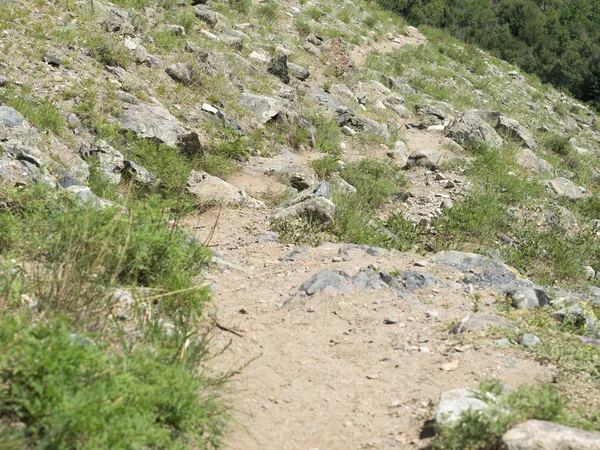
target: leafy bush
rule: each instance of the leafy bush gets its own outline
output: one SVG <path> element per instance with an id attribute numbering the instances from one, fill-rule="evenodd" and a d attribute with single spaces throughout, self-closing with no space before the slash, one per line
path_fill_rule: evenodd
<path id="1" fill-rule="evenodd" d="M 108 66 L 113 66 L 125 68 L 128 68 L 130 64 L 130 60 L 125 48 L 122 43 L 118 41 L 111 35 L 104 33 L 94 33 L 89 36 L 87 40 L 87 46 L 91 53 L 92 57 L 102 64 Z"/>
<path id="2" fill-rule="evenodd" d="M 544 385 L 539 388 L 530 387 L 524 385 L 505 395 L 501 395 L 502 385 L 497 382 L 488 383 L 484 381 L 475 392 L 478 398 L 488 403 L 489 408 L 481 411 L 475 411 L 471 410 L 464 412 L 458 420 L 452 424 L 439 426 L 436 430 L 436 437 L 431 446 L 432 450 L 494 449 L 500 448 L 502 435 L 513 426 L 530 419 L 535 419 L 563 423 L 568 422 L 569 419 L 565 411 L 565 402 L 561 397 L 557 396 L 552 386 Z"/>
<path id="3" fill-rule="evenodd" d="M 384 245 L 390 238 L 379 222 L 373 220 L 373 215 L 389 196 L 396 192 L 399 186 L 406 183 L 402 175 L 398 173 L 396 169 L 377 159 L 366 158 L 356 163 L 349 163 L 342 172 L 341 176 L 358 190 L 355 194 L 344 194 L 338 193 L 334 201 L 336 208 L 334 227 L 333 231 L 341 241 L 360 244 L 377 245 Z"/>
<path id="4" fill-rule="evenodd" d="M 0 391 L 0 413 L 3 418 L 24 423 L 29 443 L 37 448 L 66 449 L 89 449 L 108 448 L 115 449 L 148 448 L 178 449 L 191 448 L 217 448 L 224 421 L 218 417 L 218 406 L 213 396 L 211 381 L 189 369 L 186 357 L 176 358 L 155 342 L 153 346 L 141 345 L 131 350 L 116 351 L 108 345 L 96 342 L 96 337 L 73 332 L 67 321 L 59 318 L 37 323 L 18 316 L 4 319 L 0 331 L 0 382 L 3 387 Z M 196 342 L 187 348 L 190 353 L 203 344 Z"/>
<path id="5" fill-rule="evenodd" d="M 340 144 L 343 138 L 342 133 L 335 119 L 322 116 L 311 117 L 310 121 L 315 129 L 314 143 L 317 150 L 327 154 L 336 155 L 340 155 Z"/>
<path id="6" fill-rule="evenodd" d="M 335 155 L 328 154 L 317 160 L 312 161 L 310 165 L 321 178 L 325 178 L 336 171 L 339 165 L 338 162 L 338 157 Z"/>
<path id="7" fill-rule="evenodd" d="M 311 34 L 312 30 L 310 24 L 306 21 L 302 19 L 297 19 L 294 23 L 296 29 L 301 37 L 305 37 Z"/>
<path id="8" fill-rule="evenodd" d="M 47 101 L 37 101 L 24 95 L 17 95 L 13 89 L 5 89 L 0 96 L 0 102 L 6 105 L 14 108 L 35 127 L 45 131 L 50 131 L 56 135 L 60 135 L 65 127 L 65 122 L 63 117 L 55 106 Z"/>
<path id="9" fill-rule="evenodd" d="M 278 3 L 269 1 L 270 2 L 262 4 L 256 8 L 256 14 L 264 20 L 268 22 L 272 22 L 276 21 L 279 17 L 279 7 L 280 7 Z"/>
<path id="10" fill-rule="evenodd" d="M 204 290 L 193 290 L 190 279 L 199 272 L 208 259 L 207 250 L 178 228 L 178 216 L 170 211 L 164 201 L 157 197 L 149 197 L 143 206 L 131 205 L 128 215 L 115 208 L 98 209 L 73 200 L 66 195 L 59 195 L 42 187 L 32 187 L 0 196 L 10 206 L 10 210 L 0 213 L 0 254 L 31 258 L 42 263 L 32 275 L 33 279 L 27 292 L 44 301 L 41 307 L 50 311 L 67 312 L 80 317 L 94 318 L 108 302 L 107 288 L 131 284 L 146 286 L 162 293 L 190 289 L 178 296 L 166 296 L 158 306 L 158 310 L 170 315 L 197 315 L 207 301 Z"/>

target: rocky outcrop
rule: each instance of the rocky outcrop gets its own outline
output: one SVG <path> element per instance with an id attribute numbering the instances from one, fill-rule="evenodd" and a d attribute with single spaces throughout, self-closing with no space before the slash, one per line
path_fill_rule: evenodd
<path id="1" fill-rule="evenodd" d="M 502 135 L 513 139 L 531 150 L 535 150 L 537 147 L 534 137 L 530 131 L 515 120 L 503 115 L 500 115 L 497 122 L 495 129 Z"/>
<path id="2" fill-rule="evenodd" d="M 139 138 L 148 139 L 155 139 L 171 147 L 178 147 L 184 153 L 192 155 L 200 155 L 204 153 L 204 149 L 197 133 L 184 125 L 161 104 L 155 101 L 154 103 L 123 103 L 123 112 L 118 118 L 119 125 L 124 129 L 134 132 Z"/>
<path id="3" fill-rule="evenodd" d="M 238 103 L 243 107 L 251 111 L 257 120 L 263 125 L 269 122 L 282 120 L 294 122 L 298 117 L 297 113 L 283 99 L 279 98 L 245 92 L 239 98 Z"/>
<path id="4" fill-rule="evenodd" d="M 499 135 L 485 120 L 481 118 L 477 111 L 466 111 L 466 112 L 449 124 L 448 129 L 448 136 L 461 145 L 466 146 L 474 145 L 479 143 L 483 143 L 495 148 L 500 148 L 502 145 L 502 139 Z"/>

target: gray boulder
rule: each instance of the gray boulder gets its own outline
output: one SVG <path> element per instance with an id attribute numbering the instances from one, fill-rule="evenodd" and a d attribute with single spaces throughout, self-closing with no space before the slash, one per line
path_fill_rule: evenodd
<path id="1" fill-rule="evenodd" d="M 495 128 L 500 134 L 511 138 L 517 141 L 532 150 L 536 149 L 537 145 L 531 132 L 517 121 L 500 114 Z"/>
<path id="2" fill-rule="evenodd" d="M 504 319 L 495 315 L 484 313 L 475 313 L 465 318 L 451 330 L 454 334 L 458 334 L 468 332 L 479 332 L 493 326 L 496 327 L 504 327 L 508 326 L 508 322 Z"/>
<path id="3" fill-rule="evenodd" d="M 550 304 L 551 298 L 541 289 L 530 287 L 520 287 L 506 291 L 507 298 L 509 298 L 513 307 L 522 310 L 529 310 L 538 308 Z"/>
<path id="4" fill-rule="evenodd" d="M 470 110 L 465 112 L 458 118 L 451 122 L 448 128 L 448 136 L 463 146 L 473 145 L 479 143 L 484 143 L 494 148 L 500 148 L 502 145 L 502 139 L 494 129 L 483 119 L 479 116 L 477 111 Z"/>
<path id="5" fill-rule="evenodd" d="M 416 150 L 412 152 L 409 156 L 406 164 L 406 168 L 418 167 L 422 167 L 432 169 L 438 169 L 444 160 L 442 153 L 436 150 L 432 149 L 424 149 L 422 150 Z"/>
<path id="6" fill-rule="evenodd" d="M 290 199 L 286 200 L 282 205 L 284 207 L 289 207 L 303 202 L 307 200 L 321 197 L 329 200 L 332 196 L 332 186 L 326 181 L 322 181 L 304 190 L 296 195 Z"/>
<path id="7" fill-rule="evenodd" d="M 541 342 L 540 338 L 535 335 L 531 334 L 525 334 L 521 337 L 520 344 L 527 348 L 531 348 L 536 346 L 540 344 Z"/>
<path id="8" fill-rule="evenodd" d="M 344 192 L 353 194 L 357 192 L 357 190 L 355 187 L 339 176 L 332 176 L 330 180 L 331 184 L 341 191 Z"/>
<path id="9" fill-rule="evenodd" d="M 287 166 L 281 173 L 285 176 L 288 177 L 290 186 L 300 191 L 307 189 L 311 186 L 316 184 L 320 180 L 317 174 L 312 168 L 296 164 Z"/>
<path id="10" fill-rule="evenodd" d="M 486 402 L 477 398 L 475 394 L 471 389 L 463 388 L 458 388 L 452 390 L 446 391 L 442 393 L 436 410 L 435 418 L 438 425 L 451 425 L 460 419 L 461 415 L 469 410 L 474 411 L 481 411 L 485 410 L 489 407 Z"/>
<path id="11" fill-rule="evenodd" d="M 244 92 L 240 97 L 238 101 L 239 104 L 253 113 L 256 118 L 262 125 L 272 121 L 278 121 L 280 120 L 294 122 L 297 117 L 297 113 L 291 109 L 284 99 Z"/>
<path id="12" fill-rule="evenodd" d="M 259 208 L 264 207 L 264 203 L 251 197 L 242 189 L 234 186 L 217 177 L 209 175 L 208 173 L 201 171 L 192 171 L 187 182 L 187 191 L 199 198 L 201 201 L 210 202 L 234 206 L 246 206 L 254 208 Z"/>
<path id="13" fill-rule="evenodd" d="M 559 177 L 553 179 L 546 182 L 546 186 L 557 196 L 566 198 L 574 200 L 580 199 L 585 197 L 585 195 L 578 186 L 571 181 L 565 178 Z"/>
<path id="14" fill-rule="evenodd" d="M 330 199 L 322 197 L 317 197 L 315 198 L 310 198 L 299 203 L 288 207 L 274 214 L 272 218 L 276 220 L 287 220 L 300 217 L 310 220 L 314 220 L 325 223 L 334 221 L 335 205 Z"/>
<path id="15" fill-rule="evenodd" d="M 305 68 L 299 65 L 290 62 L 289 61 L 287 65 L 289 70 L 293 75 L 294 77 L 302 81 L 304 81 L 309 78 L 310 74 L 310 72 Z"/>
<path id="16" fill-rule="evenodd" d="M 214 11 L 207 9 L 201 5 L 197 5 L 194 10 L 194 13 L 196 17 L 208 25 L 213 28 L 217 25 L 218 19 L 217 15 Z"/>
<path id="17" fill-rule="evenodd" d="M 505 433 L 502 438 L 502 442 L 504 450 L 600 450 L 600 432 L 581 430 L 550 422 L 538 420 L 529 420 L 516 426 Z"/>
<path id="18" fill-rule="evenodd" d="M 516 162 L 522 167 L 529 170 L 542 174 L 548 173 L 553 174 L 555 173 L 555 169 L 550 163 L 536 155 L 531 149 L 527 148 L 522 148 L 517 152 L 516 157 Z"/>
<path id="19" fill-rule="evenodd" d="M 408 149 L 405 143 L 401 141 L 396 141 L 393 149 L 387 152 L 387 156 L 392 159 L 401 167 L 406 167 L 408 160 Z"/>
<path id="20" fill-rule="evenodd" d="M 121 128 L 134 132 L 138 137 L 146 139 L 155 139 L 171 147 L 179 147 L 181 152 L 191 155 L 200 155 L 204 153 L 204 149 L 197 133 L 191 130 L 183 124 L 164 107 L 159 102 L 153 103 L 141 103 L 137 104 L 123 103 L 123 113 L 118 118 L 119 124 Z"/>
<path id="21" fill-rule="evenodd" d="M 398 94 L 392 94 L 384 99 L 383 100 L 383 104 L 388 108 L 395 112 L 400 118 L 408 118 L 412 116 L 411 112 L 404 106 L 405 102 L 404 98 Z"/>
<path id="22" fill-rule="evenodd" d="M 193 72 L 191 65 L 179 62 L 171 65 L 164 70 L 173 80 L 187 85 L 191 84 L 192 80 Z"/>
<path id="23" fill-rule="evenodd" d="M 7 106 L 0 106 L 0 123 L 6 127 L 12 128 L 21 125 L 25 120 L 18 111 L 11 107 Z"/>

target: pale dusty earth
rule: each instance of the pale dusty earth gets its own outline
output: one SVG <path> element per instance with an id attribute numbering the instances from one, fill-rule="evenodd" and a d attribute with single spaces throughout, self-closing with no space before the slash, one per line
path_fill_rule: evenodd
<path id="1" fill-rule="evenodd" d="M 420 437 L 426 421 L 432 418 L 440 393 L 453 388 L 475 386 L 483 379 L 498 378 L 510 386 L 551 381 L 551 369 L 495 346 L 489 337 L 477 342 L 449 333 L 452 325 L 473 312 L 473 293 L 455 282 L 465 275 L 416 254 L 389 252 L 373 257 L 361 248 L 344 252 L 344 244 L 325 244 L 309 249 L 291 260 L 285 259 L 296 247 L 275 242 L 258 243 L 256 237 L 267 230 L 272 209 L 215 207 L 187 218 L 187 225 L 215 252 L 217 265 L 205 278 L 213 286 L 214 313 L 219 324 L 235 332 L 216 330 L 215 349 L 228 347 L 215 361 L 217 371 L 240 370 L 231 380 L 227 397 L 235 423 L 226 434 L 225 449 L 352 449 L 423 448 L 429 439 Z M 346 293 L 330 290 L 282 304 L 297 292 L 299 286 L 317 272 L 330 268 L 341 269 L 351 275 L 370 266 L 390 272 L 410 269 L 429 273 L 450 284 L 443 287 L 427 288 L 410 294 L 417 302 L 406 302 L 388 288 Z M 275 177 L 246 168 L 228 181 L 259 198 L 267 200 L 286 188 Z M 423 169 L 416 168 L 406 173 L 412 182 L 410 189 L 418 198 L 437 200 L 436 193 L 448 194 L 448 190 Z M 481 311 L 495 312 L 496 294 L 484 291 L 479 303 Z M 402 208 L 410 210 L 411 206 L 392 202 L 386 209 Z M 457 368 L 449 371 L 441 369 L 447 363 Z M 460 178 L 459 174 L 445 174 L 447 178 Z M 424 206 L 415 202 L 412 209 L 418 210 Z M 386 319 L 393 319 L 394 324 L 385 324 Z"/>
<path id="2" fill-rule="evenodd" d="M 226 436 L 226 449 L 305 449 L 422 448 L 427 441 L 419 436 L 442 392 L 453 388 L 474 386 L 480 381 L 494 377 L 512 386 L 550 381 L 551 371 L 535 362 L 496 348 L 488 338 L 487 345 L 463 345 L 462 336 L 449 334 L 449 325 L 472 313 L 473 301 L 469 291 L 453 282 L 465 275 L 429 261 L 424 268 L 413 265 L 423 262 L 419 255 L 390 253 L 375 257 L 360 249 L 354 249 L 341 259 L 342 244 L 326 244 L 310 249 L 293 260 L 284 259 L 295 247 L 274 243 L 257 243 L 255 237 L 267 228 L 268 212 L 244 209 L 223 208 L 210 247 L 229 264 L 211 271 L 207 279 L 215 286 L 214 301 L 218 323 L 244 336 L 218 330 L 217 346 L 231 345 L 215 361 L 219 370 L 243 369 L 231 379 L 228 399 L 234 407 L 233 416 L 237 423 Z M 388 271 L 411 269 L 425 271 L 451 284 L 447 287 L 424 289 L 411 295 L 423 305 L 413 304 L 401 299 L 390 289 L 346 293 L 330 290 L 305 298 L 297 298 L 286 306 L 282 306 L 310 276 L 326 268 L 339 268 L 352 275 L 369 265 Z M 200 238 L 209 235 L 219 211 L 215 208 L 197 217 L 190 217 Z M 495 295 L 490 291 L 482 296 L 482 310 L 494 310 Z M 444 363 L 459 364 L 454 371 L 441 370 Z M 398 323 L 387 325 L 385 319 L 396 319 Z"/>
<path id="3" fill-rule="evenodd" d="M 226 330 L 215 330 L 214 350 L 225 349 L 214 361 L 217 371 L 239 370 L 231 379 L 226 400 L 231 405 L 234 422 L 226 434 L 224 448 L 231 450 L 307 450 L 425 448 L 429 439 L 424 423 L 432 418 L 441 392 L 454 388 L 473 387 L 485 379 L 498 378 L 510 386 L 549 382 L 553 369 L 494 345 L 492 337 L 478 337 L 450 334 L 450 327 L 473 312 L 474 294 L 457 282 L 464 274 L 415 254 L 388 252 L 374 257 L 362 249 L 344 250 L 344 244 L 326 244 L 306 250 L 294 258 L 286 258 L 296 247 L 275 242 L 258 243 L 256 237 L 267 230 L 272 209 L 217 207 L 187 217 L 186 224 L 215 252 L 217 264 L 205 278 L 213 286 L 214 316 Z M 402 300 L 388 287 L 377 290 L 344 292 L 329 290 L 294 300 L 284 306 L 303 282 L 324 269 L 337 268 L 353 275 L 369 266 L 390 272 L 410 269 L 427 272 L 448 283 L 444 287 L 427 288 L 411 293 L 414 301 Z M 441 199 L 464 195 L 464 186 L 446 189 L 447 180 L 462 181 L 460 173 L 445 173 L 442 181 L 420 167 L 407 172 L 414 201 L 403 203 L 393 201 L 384 209 L 388 212 L 398 209 L 417 220 L 424 210 L 437 208 Z M 261 171 L 260 160 L 254 160 L 227 181 L 269 204 L 288 188 L 274 175 Z M 455 158 L 442 144 L 443 132 L 408 129 L 401 135 L 409 149 L 432 148 Z M 388 149 L 377 145 L 360 145 L 347 138 L 343 144 L 345 159 L 354 160 L 367 156 L 385 158 Z M 477 306 L 484 312 L 494 312 L 498 300 L 493 292 L 483 291 Z M 322 155 L 308 152 L 296 155 L 290 163 L 306 164 Z M 405 43 L 386 42 L 380 51 L 391 51 Z M 352 55 L 358 65 L 367 49 Z M 418 42 L 418 38 L 408 36 L 405 40 Z"/>

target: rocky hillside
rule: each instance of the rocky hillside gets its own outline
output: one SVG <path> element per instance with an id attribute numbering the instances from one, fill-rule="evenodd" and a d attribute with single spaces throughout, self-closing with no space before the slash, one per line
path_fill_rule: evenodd
<path id="1" fill-rule="evenodd" d="M 277 449 L 420 448 L 597 449 L 600 435 L 600 322 L 600 121 L 592 110 L 514 67 L 433 29 L 418 30 L 371 2 L 214 0 L 6 1 L 0 5 L 0 299 L 2 327 L 0 334 L 0 444 L 22 448 L 186 448 Z"/>

